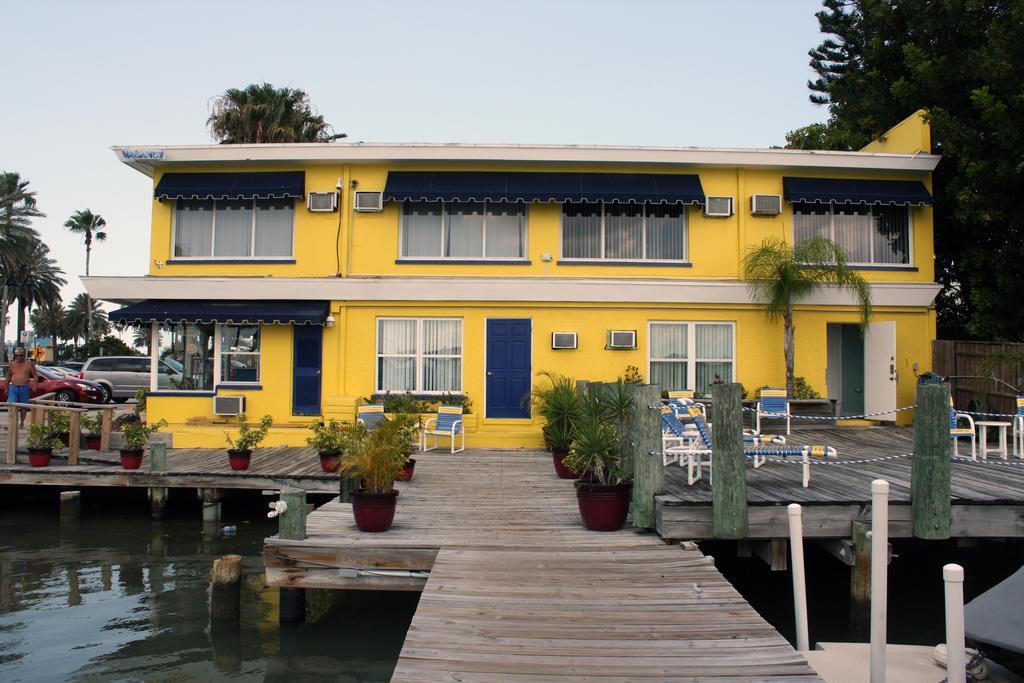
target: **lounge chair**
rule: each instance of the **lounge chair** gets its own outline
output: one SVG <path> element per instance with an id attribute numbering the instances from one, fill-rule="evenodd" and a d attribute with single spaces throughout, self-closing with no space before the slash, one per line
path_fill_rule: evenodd
<path id="1" fill-rule="evenodd" d="M 697 403 L 694 398 L 695 394 L 694 390 L 673 390 L 667 392 L 668 400 L 668 406 L 679 416 L 684 413 L 689 408 L 694 407 L 698 408 L 701 414 L 706 416 L 703 404 Z"/>
<path id="2" fill-rule="evenodd" d="M 1016 413 L 1013 419 L 1013 444 L 1014 454 L 1019 458 L 1024 459 L 1024 396 L 1016 396 Z"/>
<path id="3" fill-rule="evenodd" d="M 439 448 L 439 437 L 448 437 L 450 441 L 452 454 L 465 450 L 465 436 L 462 419 L 463 406 L 440 406 L 436 417 L 428 419 L 421 434 L 421 451 L 427 451 Z M 434 445 L 428 448 L 427 442 L 428 435 L 434 437 Z M 457 435 L 461 435 L 461 447 L 456 449 L 456 440 Z"/>
<path id="4" fill-rule="evenodd" d="M 370 432 L 388 420 L 385 413 L 383 404 L 363 404 L 357 406 L 357 421 L 363 424 Z"/>
<path id="5" fill-rule="evenodd" d="M 662 423 L 662 443 L 663 465 L 665 466 L 679 461 L 679 453 L 684 452 L 692 448 L 694 441 L 700 436 L 694 428 L 683 423 L 679 416 L 671 406 L 667 406 L 662 409 L 661 417 Z"/>
<path id="6" fill-rule="evenodd" d="M 963 413 L 956 412 L 952 397 L 950 397 L 950 436 L 952 440 L 953 450 L 953 455 L 958 457 L 958 440 L 964 438 L 969 438 L 971 446 L 971 456 L 973 460 L 977 460 L 977 446 L 974 420 L 970 415 Z M 966 421 L 969 427 L 960 427 L 958 423 L 962 420 Z M 1014 437 L 1016 446 L 1016 425 L 1019 418 L 1015 418 L 1015 432 Z"/>
<path id="7" fill-rule="evenodd" d="M 791 432 L 791 419 L 786 389 L 779 389 L 763 388 L 760 398 L 756 405 L 755 429 L 757 433 L 762 433 L 761 424 L 762 417 L 774 419 L 784 419 L 786 423 L 786 435 L 789 436 Z"/>

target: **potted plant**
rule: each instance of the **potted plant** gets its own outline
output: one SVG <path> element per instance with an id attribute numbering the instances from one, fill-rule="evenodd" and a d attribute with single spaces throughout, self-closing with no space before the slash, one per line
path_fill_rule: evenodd
<path id="1" fill-rule="evenodd" d="M 141 464 L 145 450 L 151 434 L 157 431 L 159 427 L 166 426 L 166 421 L 162 420 L 157 424 L 149 426 L 137 422 L 125 424 L 122 429 L 123 443 L 120 451 L 120 456 L 122 468 L 128 470 L 138 469 Z"/>
<path id="2" fill-rule="evenodd" d="M 63 444 L 54 432 L 50 424 L 43 423 L 33 423 L 29 425 L 27 439 L 29 460 L 32 467 L 46 467 L 50 462 L 54 448 L 60 448 Z"/>
<path id="3" fill-rule="evenodd" d="M 83 413 L 80 419 L 80 427 L 85 436 L 86 448 L 90 450 L 100 450 L 101 442 L 101 433 L 103 420 L 101 414 L 91 415 L 87 413 Z"/>
<path id="4" fill-rule="evenodd" d="M 613 531 L 623 528 L 629 508 L 631 493 L 631 485 L 625 478 L 618 433 L 606 413 L 606 409 L 595 396 L 582 399 L 582 409 L 575 428 L 573 442 L 564 464 L 576 474 L 588 473 L 588 478 L 577 483 L 577 498 L 582 519 L 587 529 L 598 531 Z"/>
<path id="5" fill-rule="evenodd" d="M 225 432 L 229 447 L 228 452 L 230 468 L 237 471 L 247 470 L 251 462 L 252 449 L 257 447 L 266 437 L 272 424 L 272 417 L 268 415 L 263 416 L 254 428 L 249 424 L 245 415 L 238 415 L 239 427 L 237 438 L 233 439 L 230 433 Z"/>
<path id="6" fill-rule="evenodd" d="M 70 414 L 63 411 L 50 411 L 48 417 L 49 425 L 52 432 L 60 442 L 62 446 L 69 447 L 70 431 Z"/>
<path id="7" fill-rule="evenodd" d="M 307 439 L 307 444 L 318 452 L 321 467 L 324 472 L 336 472 L 340 460 L 365 428 L 357 422 L 353 423 L 342 423 L 333 419 L 326 423 L 320 422 L 312 425 L 313 435 Z"/>
<path id="8" fill-rule="evenodd" d="M 398 422 L 397 428 L 400 433 L 399 439 L 402 445 L 400 455 L 402 462 L 402 472 L 396 477 L 400 481 L 411 481 L 415 470 L 416 461 L 412 456 L 416 449 L 418 442 L 418 432 L 421 427 L 420 419 L 417 414 L 401 413 L 394 415 L 391 421 Z M 400 435 L 404 433 L 404 438 Z"/>
<path id="9" fill-rule="evenodd" d="M 552 454 L 553 462 L 556 472 L 560 478 L 571 479 L 575 477 L 563 464 L 572 442 L 575 421 L 579 414 L 581 398 L 573 379 L 548 371 L 543 371 L 539 374 L 548 380 L 551 386 L 547 388 L 534 387 L 530 394 L 537 411 L 547 421 L 542 431 L 547 445 Z"/>
<path id="10" fill-rule="evenodd" d="M 399 420 L 388 420 L 372 431 L 364 432 L 361 438 L 353 443 L 351 449 L 340 462 L 339 471 L 345 477 L 361 481 L 361 486 L 350 494 L 354 518 L 358 528 L 365 532 L 382 532 L 390 528 L 394 518 L 398 493 L 394 488 L 394 481 L 402 471 L 404 458 L 402 454 L 408 439 L 407 427 Z"/>
<path id="11" fill-rule="evenodd" d="M 142 388 L 138 388 L 135 393 L 135 397 L 136 403 L 134 409 L 134 413 L 139 416 L 140 422 L 146 422 L 146 400 L 148 392 Z"/>

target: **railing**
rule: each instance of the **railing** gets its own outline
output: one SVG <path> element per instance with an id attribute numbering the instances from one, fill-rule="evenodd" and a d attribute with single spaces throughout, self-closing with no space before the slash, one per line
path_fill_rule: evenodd
<path id="1" fill-rule="evenodd" d="M 102 411 L 102 422 L 100 434 L 100 450 L 109 450 L 113 419 L 114 406 L 87 404 L 38 399 L 34 399 L 28 403 L 5 403 L 8 414 L 8 426 L 6 464 L 12 465 L 16 463 L 16 454 L 20 433 L 20 413 L 23 408 L 29 412 L 29 425 L 45 421 L 45 412 L 64 412 L 69 414 L 68 461 L 70 465 L 78 464 L 81 434 L 81 414 L 93 411 Z"/>

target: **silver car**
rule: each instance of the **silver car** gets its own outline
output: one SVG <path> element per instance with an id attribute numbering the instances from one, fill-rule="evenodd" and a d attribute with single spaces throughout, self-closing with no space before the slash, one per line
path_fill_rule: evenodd
<path id="1" fill-rule="evenodd" d="M 138 389 L 148 390 L 150 386 L 150 373 L 151 361 L 150 357 L 130 356 L 102 356 L 88 359 L 82 369 L 82 378 L 99 383 L 103 389 L 106 402 L 113 401 L 122 403 L 134 397 Z M 158 389 L 167 389 L 180 384 L 182 374 L 164 361 L 160 361 L 158 368 Z"/>

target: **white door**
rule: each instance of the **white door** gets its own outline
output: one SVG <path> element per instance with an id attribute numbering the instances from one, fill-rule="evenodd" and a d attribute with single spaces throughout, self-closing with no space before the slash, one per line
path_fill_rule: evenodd
<path id="1" fill-rule="evenodd" d="M 894 410 L 897 406 L 897 374 L 895 361 L 896 347 L 896 333 L 895 322 L 882 322 L 868 324 L 864 337 L 865 414 L 884 413 L 870 419 L 889 421 L 895 421 L 896 417 Z"/>

